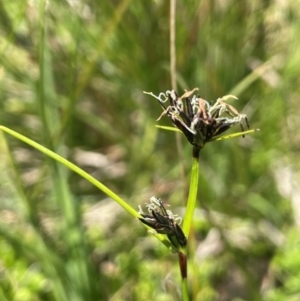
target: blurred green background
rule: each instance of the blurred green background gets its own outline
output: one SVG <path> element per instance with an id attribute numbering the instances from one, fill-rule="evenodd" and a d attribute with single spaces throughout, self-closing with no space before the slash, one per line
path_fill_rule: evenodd
<path id="1" fill-rule="evenodd" d="M 178 1 L 176 7 L 176 37 L 178 93 L 199 86 L 200 96 L 210 101 L 227 94 L 235 94 L 239 99 L 231 102 L 240 112 L 248 114 L 250 128 L 261 128 L 260 132 L 245 137 L 206 144 L 200 156 L 199 206 L 196 210 L 194 228 L 189 243 L 189 284 L 191 300 L 204 301 L 278 300 L 289 301 L 300 300 L 300 210 L 299 161 L 300 54 L 299 47 L 300 17 L 300 0 L 250 0 Z M 72 161 L 120 195 L 134 207 L 144 206 L 153 194 L 171 205 L 173 212 L 183 216 L 191 164 L 191 146 L 182 138 L 182 151 L 176 147 L 175 133 L 155 129 L 161 109 L 156 100 L 141 92 L 150 91 L 156 94 L 170 89 L 169 1 L 41 0 L 19 1 L 1 0 L 0 8 L 0 123 L 40 143 Z M 172 254 L 119 206 L 87 182 L 21 142 L 0 134 L 0 300 L 8 301 L 171 300 L 180 300 L 180 278 L 176 255 Z M 158 123 L 162 125 L 171 125 L 165 116 Z M 238 125 L 231 131 L 240 131 Z"/>

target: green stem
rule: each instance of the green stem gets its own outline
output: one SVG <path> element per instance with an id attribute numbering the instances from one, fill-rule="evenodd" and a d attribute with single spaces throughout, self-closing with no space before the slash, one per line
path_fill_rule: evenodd
<path id="1" fill-rule="evenodd" d="M 193 216 L 196 204 L 198 188 L 199 170 L 199 163 L 198 158 L 194 157 L 193 158 L 192 164 L 191 179 L 190 184 L 189 193 L 186 210 L 186 212 L 183 223 L 182 228 L 187 238 L 188 238 L 190 230 L 192 224 Z"/>
<path id="2" fill-rule="evenodd" d="M 188 301 L 190 300 L 189 297 L 187 281 L 187 262 L 186 247 L 184 250 L 180 250 L 178 253 L 179 265 L 181 274 L 181 278 L 182 294 L 183 301 Z"/>
<path id="3" fill-rule="evenodd" d="M 187 278 L 183 279 L 182 280 L 182 297 L 183 301 L 188 301 L 190 300 L 188 292 L 187 279 Z"/>
<path id="4" fill-rule="evenodd" d="M 198 188 L 199 170 L 199 151 L 195 152 L 192 153 L 196 154 L 197 152 L 197 156 L 193 156 L 191 175 L 191 179 L 190 183 L 189 194 L 187 203 L 186 212 L 183 223 L 182 227 L 183 231 L 188 239 L 190 231 L 192 224 L 193 216 L 196 204 Z M 189 298 L 187 282 L 187 260 L 186 249 L 183 250 L 183 252 L 179 252 L 179 264 L 181 272 L 182 279 L 182 297 L 184 301 L 189 301 Z"/>

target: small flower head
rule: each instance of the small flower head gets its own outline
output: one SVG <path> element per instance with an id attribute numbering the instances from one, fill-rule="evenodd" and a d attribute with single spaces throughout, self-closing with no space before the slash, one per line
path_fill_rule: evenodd
<path id="1" fill-rule="evenodd" d="M 226 103 L 226 99 L 233 98 L 237 99 L 235 96 L 229 95 L 220 98 L 213 104 L 193 94 L 199 89 L 197 87 L 191 91 L 186 91 L 180 98 L 175 91 L 167 91 L 156 96 L 153 93 L 143 92 L 157 98 L 164 111 L 158 119 L 159 120 L 162 116 L 167 115 L 175 126 L 185 135 L 188 140 L 194 147 L 194 154 L 197 155 L 207 142 L 213 141 L 218 136 L 239 122 L 242 131 L 244 131 L 243 120 L 245 121 L 248 128 L 249 128 L 248 120 L 246 114 L 240 114 L 233 106 Z M 169 100 L 169 106 L 165 105 Z"/>
<path id="2" fill-rule="evenodd" d="M 158 233 L 167 235 L 169 240 L 176 249 L 180 247 L 185 247 L 187 243 L 186 238 L 179 224 L 181 223 L 182 219 L 178 215 L 174 215 L 170 210 L 166 210 L 161 200 L 153 196 L 150 199 L 150 203 L 146 205 L 147 209 L 150 214 L 145 214 L 139 206 L 140 211 L 139 212 L 143 218 L 139 218 L 140 221 L 153 229 Z"/>

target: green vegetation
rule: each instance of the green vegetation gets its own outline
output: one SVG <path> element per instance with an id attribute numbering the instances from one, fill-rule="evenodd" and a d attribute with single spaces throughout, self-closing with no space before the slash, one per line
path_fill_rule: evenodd
<path id="1" fill-rule="evenodd" d="M 177 214 L 184 216 L 192 167 L 192 148 L 183 135 L 176 138 L 176 133 L 159 129 L 154 125 L 171 126 L 170 120 L 164 116 L 156 122 L 162 111 L 156 99 L 142 93 L 151 90 L 154 94 L 171 89 L 169 27 L 169 1 L 57 1 L 16 1 L 2 0 L 0 6 L 0 125 L 22 134 L 78 166 L 99 181 L 96 187 L 60 163 L 20 140 L 0 130 L 0 301 L 14 301 L 181 300 L 181 282 L 177 256 L 146 231 L 136 217 L 140 206 L 144 207 L 152 195 L 161 198 Z M 295 301 L 300 299 L 300 259 L 299 162 L 297 155 L 299 146 L 300 72 L 300 54 L 298 50 L 300 22 L 299 1 L 176 1 L 176 60 L 178 93 L 198 87 L 202 98 L 211 101 L 230 93 L 240 98 L 228 100 L 239 112 L 247 114 L 251 128 L 261 128 L 260 132 L 242 137 L 209 143 L 200 152 L 198 197 L 188 244 L 188 286 L 191 301 L 240 301 L 244 300 Z M 101 183 L 113 191 L 117 197 L 104 189 Z M 230 132 L 240 131 L 237 124 Z M 183 224 L 186 234 L 190 225 Z"/>

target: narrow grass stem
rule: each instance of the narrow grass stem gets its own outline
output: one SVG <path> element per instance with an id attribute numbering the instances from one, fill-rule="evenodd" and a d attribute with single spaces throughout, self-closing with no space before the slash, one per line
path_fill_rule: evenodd
<path id="1" fill-rule="evenodd" d="M 60 163 L 64 165 L 71 170 L 78 174 L 85 179 L 98 188 L 115 201 L 121 206 L 130 214 L 134 217 L 141 217 L 139 213 L 124 200 L 103 184 L 97 180 L 89 174 L 77 166 L 66 159 L 34 141 L 4 126 L 0 126 L 0 130 L 1 130 L 20 140 L 29 145 L 48 156 Z M 163 243 L 167 248 L 172 249 L 169 241 L 164 237 L 166 236 L 156 233 L 152 234 Z M 146 228 L 150 229 L 149 227 Z"/>
<path id="2" fill-rule="evenodd" d="M 45 147 L 30 139 L 4 126 L 0 126 L 0 130 L 1 130 L 22 141 L 36 149 L 55 160 L 61 163 L 81 176 L 94 185 L 114 200 L 118 203 L 130 214 L 135 217 L 140 217 L 139 213 L 127 203 L 120 197 L 103 184 L 90 175 L 86 172 L 74 164 L 57 154 L 53 152 Z"/>
<path id="3" fill-rule="evenodd" d="M 176 16 L 176 0 L 171 0 L 170 3 L 170 66 L 171 84 L 172 90 L 177 90 L 176 71 L 176 47 L 175 43 L 176 35 L 176 28 L 175 24 Z"/>

